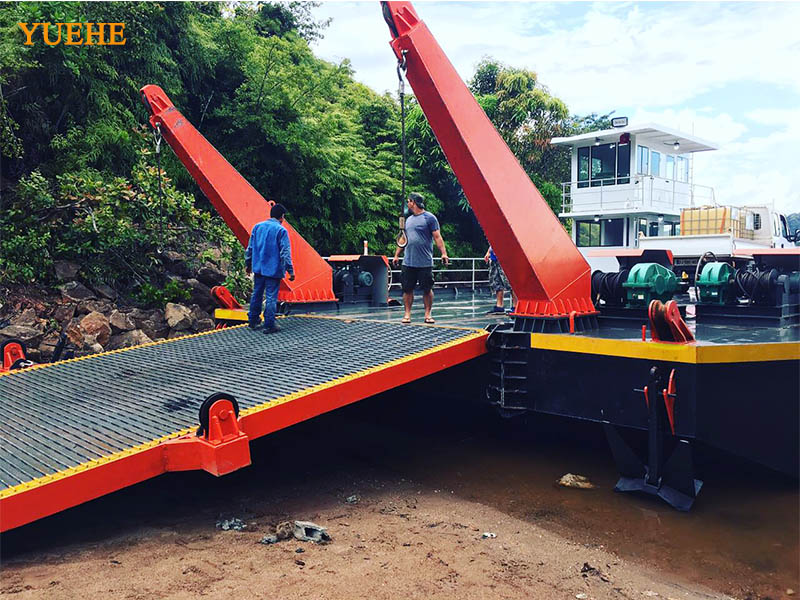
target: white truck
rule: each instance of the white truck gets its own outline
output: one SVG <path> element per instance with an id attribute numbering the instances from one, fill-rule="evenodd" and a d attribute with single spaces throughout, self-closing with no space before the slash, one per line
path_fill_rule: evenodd
<path id="1" fill-rule="evenodd" d="M 687 208 L 681 210 L 680 230 L 678 235 L 652 237 L 640 236 L 637 241 L 639 249 L 666 249 L 672 251 L 675 271 L 685 270 L 691 277 L 698 262 L 706 253 L 712 253 L 719 260 L 732 260 L 735 252 L 749 249 L 780 248 L 793 247 L 800 236 L 800 231 L 789 233 L 787 218 L 766 206 L 704 206 Z"/>

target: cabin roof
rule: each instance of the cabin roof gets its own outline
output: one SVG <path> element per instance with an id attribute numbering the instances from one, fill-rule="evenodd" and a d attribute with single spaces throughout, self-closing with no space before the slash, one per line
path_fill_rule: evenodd
<path id="1" fill-rule="evenodd" d="M 652 150 L 657 150 L 677 154 L 682 154 L 719 149 L 718 145 L 692 135 L 686 134 L 674 129 L 653 123 L 647 123 L 640 125 L 632 125 L 587 133 L 566 137 L 556 137 L 551 140 L 551 144 L 563 146 L 575 146 L 587 141 L 594 142 L 596 138 L 600 138 L 600 143 L 609 143 L 617 141 L 621 133 L 629 133 L 635 135 L 640 143 L 650 146 Z M 673 150 L 672 145 L 677 141 L 680 145 L 679 150 Z"/>

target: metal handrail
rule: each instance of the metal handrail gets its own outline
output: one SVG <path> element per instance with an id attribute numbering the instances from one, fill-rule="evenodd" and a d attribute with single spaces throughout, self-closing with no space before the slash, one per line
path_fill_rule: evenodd
<path id="1" fill-rule="evenodd" d="M 562 212 L 571 212 L 573 208 L 573 195 L 582 195 L 594 192 L 599 195 L 599 201 L 591 203 L 581 202 L 586 211 L 595 210 L 629 208 L 668 208 L 677 209 L 695 206 L 698 198 L 704 204 L 717 205 L 714 189 L 709 186 L 679 181 L 652 175 L 633 174 L 629 176 L 604 178 L 600 179 L 562 182 Z M 634 191 L 634 197 L 623 200 L 605 200 L 604 196 L 627 189 L 618 187 L 627 185 L 638 186 Z M 659 183 L 661 190 L 671 195 L 671 199 L 663 200 L 654 197 L 654 190 Z M 678 184 L 687 186 L 686 192 L 675 188 Z M 663 188 L 671 186 L 671 190 Z"/>
<path id="2" fill-rule="evenodd" d="M 469 287 L 473 292 L 477 287 L 488 286 L 488 268 L 483 257 L 476 257 L 450 258 L 450 264 L 469 262 L 468 268 L 453 268 L 442 264 L 441 258 L 434 257 L 433 262 L 434 288 L 459 287 Z M 401 288 L 400 277 L 401 269 L 391 269 L 391 283 L 388 289 Z M 462 279 L 443 279 L 443 274 L 453 274 L 456 273 L 469 273 L 470 277 Z"/>

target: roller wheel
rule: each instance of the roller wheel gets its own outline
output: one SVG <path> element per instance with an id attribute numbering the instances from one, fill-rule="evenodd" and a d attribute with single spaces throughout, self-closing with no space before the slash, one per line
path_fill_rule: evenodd
<path id="1" fill-rule="evenodd" d="M 204 400 L 199 409 L 199 419 L 200 425 L 197 431 L 197 437 L 203 436 L 207 432 L 209 423 L 209 412 L 212 405 L 219 400 L 228 400 L 232 403 L 236 417 L 238 418 L 239 412 L 239 406 L 234 396 L 225 392 L 219 392 L 209 396 Z"/>

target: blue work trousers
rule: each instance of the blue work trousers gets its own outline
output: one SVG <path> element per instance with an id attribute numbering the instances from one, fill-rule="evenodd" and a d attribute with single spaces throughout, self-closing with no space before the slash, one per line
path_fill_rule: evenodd
<path id="1" fill-rule="evenodd" d="M 281 279 L 269 277 L 254 273 L 254 287 L 249 306 L 248 316 L 251 324 L 257 324 L 262 305 L 262 300 L 266 293 L 266 301 L 264 307 L 264 321 L 263 325 L 265 329 L 269 329 L 275 326 L 275 318 L 278 292 Z"/>

